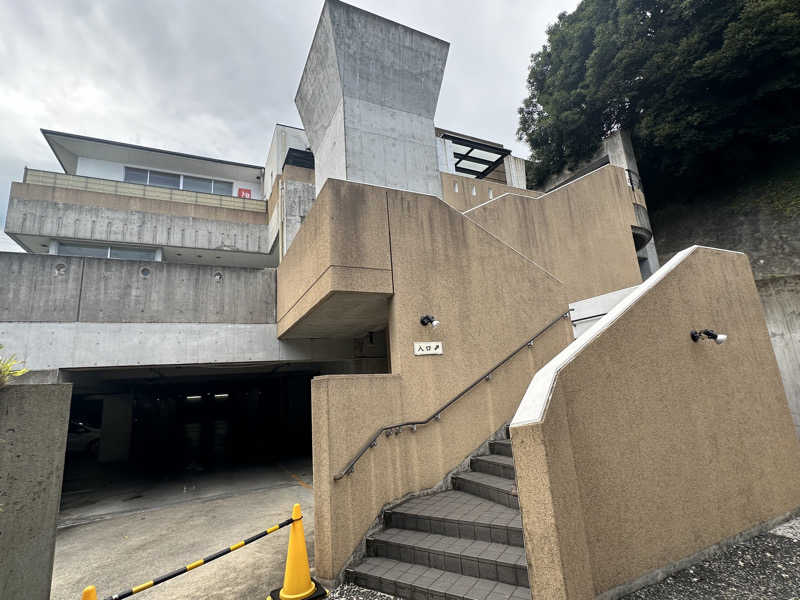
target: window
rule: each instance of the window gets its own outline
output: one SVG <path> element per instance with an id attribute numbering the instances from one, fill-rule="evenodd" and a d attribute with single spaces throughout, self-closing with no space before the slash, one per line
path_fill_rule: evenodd
<path id="1" fill-rule="evenodd" d="M 58 249 L 58 254 L 65 256 L 78 256 L 85 257 L 108 258 L 108 247 L 74 244 L 60 243 Z"/>
<path id="2" fill-rule="evenodd" d="M 208 179 L 189 176 L 183 176 L 183 189 L 190 191 L 208 193 L 212 193 L 212 180 Z"/>
<path id="3" fill-rule="evenodd" d="M 152 248 L 122 247 L 118 247 L 87 245 L 68 243 L 60 243 L 58 247 L 58 254 L 65 256 L 73 256 L 99 258 L 106 258 L 130 260 L 156 261 L 156 249 Z"/>
<path id="4" fill-rule="evenodd" d="M 147 184 L 148 176 L 148 171 L 144 169 L 141 169 L 129 167 L 125 167 L 124 172 L 124 180 L 125 182 L 141 184 Z"/>
<path id="5" fill-rule="evenodd" d="M 149 248 L 123 247 L 111 247 L 110 249 L 109 258 L 116 259 L 134 260 L 153 261 L 155 260 L 155 249 Z"/>
<path id="6" fill-rule="evenodd" d="M 124 182 L 163 187 L 210 194 L 233 196 L 233 182 L 193 176 L 164 172 L 126 166 L 124 170 Z"/>
<path id="7" fill-rule="evenodd" d="M 180 175 L 176 174 L 154 171 L 149 171 L 149 185 L 176 189 L 180 189 Z"/>
<path id="8" fill-rule="evenodd" d="M 233 182 L 213 180 L 213 193 L 215 194 L 231 196 L 233 195 Z"/>

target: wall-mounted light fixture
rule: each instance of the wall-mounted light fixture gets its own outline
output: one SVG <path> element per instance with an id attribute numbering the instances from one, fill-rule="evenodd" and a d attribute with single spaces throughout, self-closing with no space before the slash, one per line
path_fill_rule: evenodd
<path id="1" fill-rule="evenodd" d="M 430 315 L 425 315 L 420 318 L 420 324 L 423 326 L 429 326 L 435 328 L 439 326 L 440 322 L 436 320 L 434 316 Z"/>
<path id="2" fill-rule="evenodd" d="M 699 331 L 693 330 L 690 332 L 691 338 L 694 342 L 697 342 L 704 337 L 715 341 L 715 343 L 719 345 L 724 343 L 728 337 L 726 334 L 718 333 L 713 330 L 709 329 L 704 329 Z"/>

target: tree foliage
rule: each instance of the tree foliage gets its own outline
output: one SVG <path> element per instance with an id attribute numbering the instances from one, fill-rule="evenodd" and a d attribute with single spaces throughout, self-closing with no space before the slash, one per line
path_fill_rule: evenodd
<path id="1" fill-rule="evenodd" d="M 527 141 L 532 151 L 534 183 L 539 184 L 547 177 L 590 157 L 603 137 L 621 127 L 631 131 L 648 194 L 670 181 L 675 185 L 710 178 L 741 167 L 766 148 L 800 138 L 800 2 L 796 0 L 584 0 L 572 14 L 562 13 L 548 31 L 548 43 L 532 57 L 528 81 L 529 94 L 520 110 L 519 137 Z"/>

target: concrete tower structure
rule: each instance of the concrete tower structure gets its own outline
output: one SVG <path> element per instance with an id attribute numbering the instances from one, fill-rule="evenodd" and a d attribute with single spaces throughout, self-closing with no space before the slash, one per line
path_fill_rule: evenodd
<path id="1" fill-rule="evenodd" d="M 316 161 L 315 183 L 318 195 L 327 178 L 333 178 L 442 196 L 433 119 L 439 95 L 449 44 L 436 38 L 335 0 L 330 0 L 324 5 L 295 100 Z"/>

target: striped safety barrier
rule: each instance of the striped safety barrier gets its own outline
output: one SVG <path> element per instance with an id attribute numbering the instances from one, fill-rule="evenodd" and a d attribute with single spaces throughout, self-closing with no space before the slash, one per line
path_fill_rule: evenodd
<path id="1" fill-rule="evenodd" d="M 126 598 L 167 581 L 228 554 L 262 538 L 282 528 L 302 519 L 302 515 L 297 518 L 292 517 L 246 539 L 240 541 L 228 547 L 173 571 L 125 591 L 107 597 L 103 600 L 116 600 Z M 84 598 L 91 597 L 86 595 L 87 589 L 84 593 Z"/>

